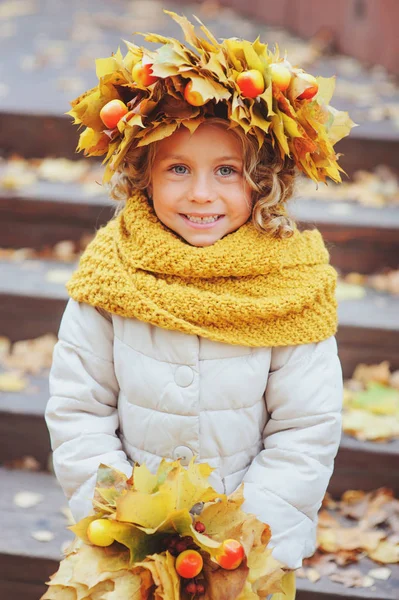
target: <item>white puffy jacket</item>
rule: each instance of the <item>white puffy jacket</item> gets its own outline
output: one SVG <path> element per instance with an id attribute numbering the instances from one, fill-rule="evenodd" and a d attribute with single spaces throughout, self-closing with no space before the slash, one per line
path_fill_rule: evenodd
<path id="1" fill-rule="evenodd" d="M 196 336 L 160 328 L 141 321 L 102 313 L 90 306 L 70 300 L 63 317 L 50 376 L 50 399 L 45 413 L 53 447 L 55 472 L 69 500 L 73 516 L 78 520 L 90 512 L 97 467 L 101 463 L 112 465 L 130 475 L 132 461 L 145 462 L 154 471 L 161 458 L 181 459 L 184 465 L 195 455 L 215 468 L 211 481 L 215 489 L 229 494 L 244 480 L 245 510 L 255 514 L 272 528 L 273 555 L 291 569 L 299 567 L 302 559 L 314 553 L 317 513 L 332 472 L 341 432 L 342 375 L 335 338 L 308 345 L 254 348 L 220 343 Z"/>

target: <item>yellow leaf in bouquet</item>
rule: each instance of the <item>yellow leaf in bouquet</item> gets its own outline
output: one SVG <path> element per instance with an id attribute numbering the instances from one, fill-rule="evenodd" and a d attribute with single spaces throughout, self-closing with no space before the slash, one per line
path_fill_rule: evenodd
<path id="1" fill-rule="evenodd" d="M 97 472 L 97 476 L 95 490 L 94 498 L 96 498 L 96 493 L 105 490 L 112 490 L 120 493 L 128 488 L 128 478 L 125 473 L 113 467 L 104 464 L 100 464 Z M 101 500 L 101 497 L 97 499 Z"/>
<path id="2" fill-rule="evenodd" d="M 133 486 L 136 491 L 146 494 L 150 494 L 154 492 L 158 485 L 158 475 L 151 473 L 146 464 L 136 465 L 133 472 Z"/>
<path id="3" fill-rule="evenodd" d="M 155 554 L 148 556 L 145 561 L 137 563 L 133 569 L 135 573 L 139 573 L 143 570 L 147 570 L 150 572 L 156 588 L 154 593 L 154 597 L 166 600 L 180 600 L 180 580 L 175 569 L 175 558 L 168 552 L 160 554 Z"/>
<path id="4" fill-rule="evenodd" d="M 237 600 L 259 600 L 259 595 L 254 592 L 253 592 L 251 584 L 247 581 L 246 581 L 243 589 L 240 595 Z"/>
<path id="5" fill-rule="evenodd" d="M 45 593 L 45 594 L 41 596 L 40 600 L 77 600 L 77 596 L 75 588 L 68 588 L 64 586 L 60 585 L 51 585 Z"/>
<path id="6" fill-rule="evenodd" d="M 281 590 L 281 581 L 284 574 L 281 563 L 274 559 L 269 548 L 268 550 L 263 546 L 258 546 L 251 549 L 248 555 L 247 564 L 249 568 L 248 581 L 252 586 L 252 590 L 257 593 L 260 597 L 266 597 L 270 594 Z"/>
<path id="7" fill-rule="evenodd" d="M 276 593 L 272 596 L 271 600 L 295 600 L 296 592 L 296 584 L 295 573 L 296 572 L 292 571 L 285 574 L 282 581 L 282 587 L 281 592 Z"/>
<path id="8" fill-rule="evenodd" d="M 127 599 L 132 600 L 143 600 L 142 589 L 142 578 L 138 575 L 127 571 L 122 575 L 117 577 L 114 582 L 114 590 L 107 592 L 101 596 L 101 600 L 123 600 Z"/>
<path id="9" fill-rule="evenodd" d="M 156 529 L 167 517 L 174 510 L 174 497 L 172 491 L 160 491 L 153 494 L 147 494 L 139 492 L 130 489 L 125 495 L 118 500 L 116 510 L 116 516 L 117 520 L 135 524 L 147 528 Z"/>
<path id="10" fill-rule="evenodd" d="M 180 471 L 178 476 L 175 480 L 175 485 L 170 488 L 175 490 L 176 498 L 176 509 L 186 508 L 189 510 L 196 504 L 200 502 L 210 502 L 220 498 L 224 498 L 224 494 L 218 494 L 209 484 L 208 479 L 213 470 L 208 464 L 202 463 L 195 463 L 193 458 L 186 470 L 180 466 Z M 164 484 L 168 486 L 169 480 L 169 476 Z"/>
<path id="11" fill-rule="evenodd" d="M 205 525 L 207 534 L 220 542 L 230 537 L 235 537 L 231 533 L 236 530 L 241 530 L 244 521 L 249 516 L 241 510 L 240 507 L 244 501 L 241 487 L 236 494 L 231 496 L 222 498 L 218 503 L 210 504 L 206 505 L 200 516 L 200 521 Z"/>

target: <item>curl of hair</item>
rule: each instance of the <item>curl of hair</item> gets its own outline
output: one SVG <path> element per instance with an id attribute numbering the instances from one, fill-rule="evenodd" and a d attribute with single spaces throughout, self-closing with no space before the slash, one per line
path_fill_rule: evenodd
<path id="1" fill-rule="evenodd" d="M 251 190 L 252 208 L 252 223 L 258 231 L 268 233 L 275 237 L 283 238 L 292 236 L 296 227 L 293 219 L 287 215 L 285 204 L 294 192 L 296 169 L 293 159 L 286 157 L 282 159 L 279 153 L 273 148 L 270 137 L 266 137 L 260 150 L 255 136 L 248 136 L 240 126 L 236 126 L 226 119 L 211 117 L 205 121 L 229 130 L 239 139 L 242 145 L 244 161 L 244 179 Z M 145 192 L 150 203 L 151 199 L 149 193 L 153 165 L 155 161 L 157 142 L 145 146 L 130 149 L 121 168 L 113 177 L 109 185 L 109 195 L 119 203 L 115 213 L 118 214 L 123 208 L 124 203 L 137 189 Z"/>

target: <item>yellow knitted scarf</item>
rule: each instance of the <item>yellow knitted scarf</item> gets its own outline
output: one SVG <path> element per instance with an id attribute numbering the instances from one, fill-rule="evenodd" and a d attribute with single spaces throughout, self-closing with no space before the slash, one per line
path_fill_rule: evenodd
<path id="1" fill-rule="evenodd" d="M 295 232 L 291 238 L 277 239 L 256 230 L 250 222 L 208 247 L 191 246 L 162 224 L 142 193 L 137 192 L 127 203 L 122 212 L 99 231 L 84 253 L 67 287 L 72 298 L 127 318 L 135 318 L 163 328 L 201 336 L 220 342 L 249 346 L 272 346 L 293 345 L 317 342 L 335 334 L 337 325 L 337 309 L 335 296 L 336 272 L 329 264 L 329 255 L 318 230 Z"/>

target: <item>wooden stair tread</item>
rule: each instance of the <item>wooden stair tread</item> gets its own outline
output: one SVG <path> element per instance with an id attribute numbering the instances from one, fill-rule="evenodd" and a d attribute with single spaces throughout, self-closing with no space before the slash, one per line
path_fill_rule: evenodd
<path id="1" fill-rule="evenodd" d="M 399 206 L 391 205 L 387 205 L 382 208 L 367 206 L 354 201 L 323 199 L 322 189 L 314 197 L 297 197 L 290 200 L 288 205 L 291 213 L 298 221 L 306 223 L 312 222 L 316 225 L 321 224 L 331 224 L 342 227 L 350 226 L 355 229 L 368 228 L 372 228 L 373 232 L 379 229 L 383 235 L 385 230 L 399 230 Z"/>
<path id="2" fill-rule="evenodd" d="M 61 299 L 66 301 L 68 297 L 65 286 L 65 282 L 76 267 L 76 264 L 65 263 L 57 261 L 47 260 L 34 260 L 14 261 L 0 260 L 0 294 L 20 296 L 31 298 L 38 298 Z M 56 272 L 56 281 L 51 281 L 51 273 Z"/>
<path id="3" fill-rule="evenodd" d="M 67 501 L 60 486 L 53 475 L 46 473 L 4 469 L 0 467 L 0 488 L 2 492 L 0 496 L 0 529 L 2 533 L 0 537 L 0 555 L 14 555 L 22 558 L 26 556 L 44 559 L 61 560 L 61 547 L 67 541 L 73 539 L 73 534 L 68 530 L 66 518 L 60 509 L 67 506 Z M 18 492 L 33 492 L 42 494 L 44 498 L 38 505 L 26 509 L 16 506 L 13 499 Z M 32 537 L 32 533 L 38 530 L 48 530 L 54 534 L 54 538 L 48 542 L 40 542 Z"/>

